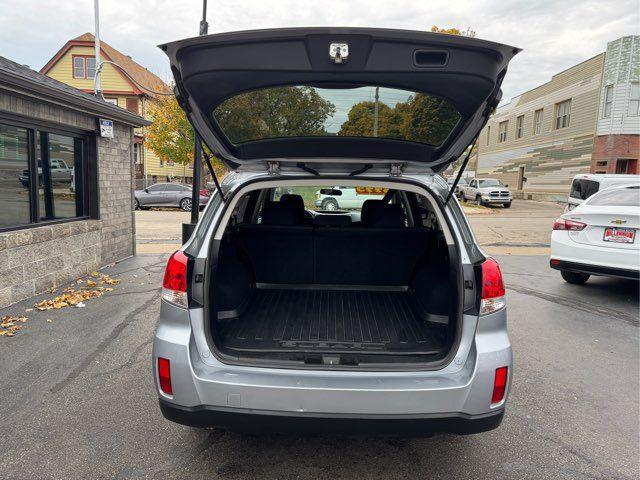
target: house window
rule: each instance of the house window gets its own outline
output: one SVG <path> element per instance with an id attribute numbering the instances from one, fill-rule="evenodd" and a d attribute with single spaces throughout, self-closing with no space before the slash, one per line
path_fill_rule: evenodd
<path id="1" fill-rule="evenodd" d="M 602 113 L 602 118 L 608 118 L 611 116 L 613 97 L 613 85 L 606 85 L 604 93 L 604 101 Z"/>
<path id="2" fill-rule="evenodd" d="M 542 130 L 543 114 L 543 109 L 540 109 L 535 111 L 534 116 L 534 132 L 535 136 L 540 134 Z"/>
<path id="3" fill-rule="evenodd" d="M 499 123 L 499 133 L 498 142 L 501 143 L 505 142 L 507 139 L 508 125 L 508 121 L 504 121 Z"/>
<path id="4" fill-rule="evenodd" d="M 516 139 L 518 139 L 522 138 L 523 134 L 524 115 L 521 115 L 516 118 Z"/>
<path id="5" fill-rule="evenodd" d="M 491 126 L 487 126 L 487 136 L 486 140 L 488 146 L 489 145 L 491 137 Z"/>
<path id="6" fill-rule="evenodd" d="M 32 224 L 39 224 L 52 220 L 68 219 L 88 216 L 92 206 L 84 193 L 96 187 L 91 187 L 87 167 L 88 137 L 61 131 L 49 131 L 45 128 L 10 121 L 0 121 L 0 172 L 0 204 L 11 208 L 0 209 L 0 230 L 19 228 Z"/>
<path id="7" fill-rule="evenodd" d="M 141 148 L 141 144 L 139 143 L 134 143 L 133 147 L 134 155 L 134 161 L 136 165 L 138 165 L 142 164 Z"/>
<path id="8" fill-rule="evenodd" d="M 96 65 L 95 61 L 95 57 L 87 56 L 79 56 L 73 55 L 73 77 L 83 79 L 93 79 L 95 76 Z"/>
<path id="9" fill-rule="evenodd" d="M 104 98 L 104 100 L 108 103 L 110 103 L 117 106 L 118 104 L 117 99 L 115 98 Z"/>
<path id="10" fill-rule="evenodd" d="M 138 98 L 132 97 L 126 99 L 126 109 L 131 112 L 137 114 L 138 114 L 139 110 L 139 103 Z"/>
<path id="11" fill-rule="evenodd" d="M 567 100 L 556 104 L 555 109 L 556 114 L 555 119 L 555 129 L 560 129 L 568 127 L 570 124 L 570 120 L 571 100 Z"/>
<path id="12" fill-rule="evenodd" d="M 640 82 L 630 82 L 629 109 L 629 116 L 638 116 L 640 112 Z"/>

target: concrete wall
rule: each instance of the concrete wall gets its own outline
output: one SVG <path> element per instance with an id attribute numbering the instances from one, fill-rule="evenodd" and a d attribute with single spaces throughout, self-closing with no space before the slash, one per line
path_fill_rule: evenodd
<path id="1" fill-rule="evenodd" d="M 132 128 L 116 123 L 113 139 L 97 138 L 99 185 L 99 203 L 100 219 L 73 221 L 47 226 L 40 226 L 0 233 L 0 308 L 69 281 L 103 266 L 134 254 L 133 227 L 134 222 L 131 193 L 132 181 Z M 93 116 L 22 97 L 10 95 L 0 91 L 0 109 L 28 118 L 90 131 L 96 131 L 96 120 Z"/>

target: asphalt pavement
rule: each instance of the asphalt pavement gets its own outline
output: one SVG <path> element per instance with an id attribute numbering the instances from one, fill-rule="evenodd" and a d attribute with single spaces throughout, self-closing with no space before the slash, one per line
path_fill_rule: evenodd
<path id="1" fill-rule="evenodd" d="M 111 292 L 86 302 L 87 307 L 25 312 L 35 303 L 52 295 L 43 295 L 0 311 L 0 315 L 25 314 L 30 318 L 14 338 L 0 338 L 0 477 L 4 479 L 137 478 L 234 478 L 311 479 L 315 478 L 542 479 L 636 479 L 638 472 L 639 353 L 638 348 L 638 283 L 594 277 L 583 287 L 564 283 L 557 272 L 550 270 L 544 256 L 499 256 L 508 288 L 509 329 L 515 356 L 514 381 L 505 419 L 499 430 L 472 436 L 439 435 L 421 439 L 397 439 L 364 437 L 248 436 L 216 430 L 200 430 L 170 423 L 159 412 L 151 374 L 151 342 L 159 311 L 160 284 L 167 255 L 147 255 L 126 260 L 105 271 L 122 282 Z"/>

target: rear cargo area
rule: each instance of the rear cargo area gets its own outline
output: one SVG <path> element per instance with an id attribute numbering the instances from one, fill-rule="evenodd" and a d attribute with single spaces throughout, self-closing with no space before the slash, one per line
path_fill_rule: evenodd
<path id="1" fill-rule="evenodd" d="M 370 204 L 363 208 L 362 221 L 352 223 L 340 215 L 316 216 L 310 220 L 281 202 L 269 201 L 262 210 L 260 223 L 238 223 L 227 228 L 222 240 L 211 293 L 215 313 L 212 317 L 212 338 L 219 352 L 233 361 L 262 362 L 296 362 L 304 364 L 354 365 L 429 362 L 445 358 L 456 336 L 459 297 L 455 248 L 445 242 L 443 232 L 436 228 L 407 221 L 405 208 L 398 204 L 384 204 L 381 200 L 375 213 Z"/>
<path id="2" fill-rule="evenodd" d="M 410 292 L 404 291 L 292 289 L 262 288 L 253 291 L 246 307 L 240 315 L 225 322 L 221 334 L 223 344 L 226 349 L 237 352 L 320 352 L 345 354 L 357 352 L 403 355 L 431 355 L 440 353 L 446 342 L 446 317 L 436 316 L 430 319 L 428 313 L 420 311 L 420 306 Z"/>

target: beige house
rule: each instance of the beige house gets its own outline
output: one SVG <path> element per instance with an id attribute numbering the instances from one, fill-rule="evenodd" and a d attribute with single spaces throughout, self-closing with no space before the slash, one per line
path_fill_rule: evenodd
<path id="1" fill-rule="evenodd" d="M 491 177 L 498 178 L 515 190 L 538 193 L 567 193 L 574 174 L 589 172 L 598 120 L 598 111 L 605 54 L 602 53 L 555 75 L 546 83 L 514 98 L 507 104 L 499 107 L 483 130 L 478 140 L 478 152 L 475 175 L 479 177 Z"/>
<path id="2" fill-rule="evenodd" d="M 101 40 L 101 58 L 119 64 L 136 82 L 131 81 L 118 67 L 108 63 L 103 66 L 100 76 L 101 90 L 106 101 L 144 117 L 148 118 L 149 104 L 157 96 L 152 92 L 161 92 L 170 93 L 172 89 L 157 76 L 136 62 L 130 57 L 120 52 Z M 67 42 L 47 63 L 39 72 L 88 93 L 94 92 L 95 65 L 94 35 L 86 33 Z M 135 174 L 137 188 L 161 181 L 169 181 L 177 179 L 190 183 L 192 169 L 188 166 L 175 164 L 171 161 L 163 162 L 157 156 L 146 144 L 146 132 L 144 127 L 136 129 L 134 138 Z"/>

